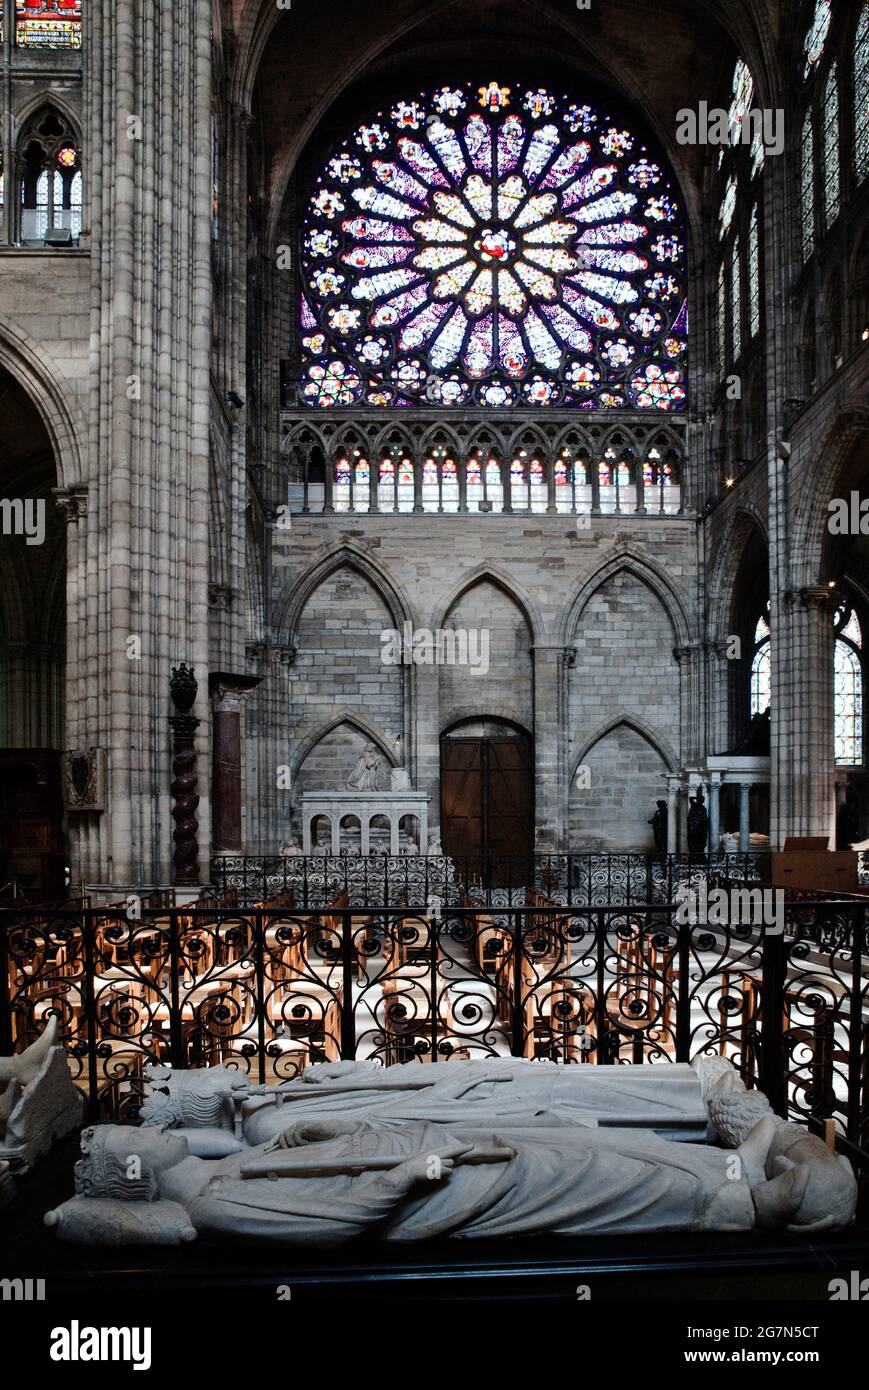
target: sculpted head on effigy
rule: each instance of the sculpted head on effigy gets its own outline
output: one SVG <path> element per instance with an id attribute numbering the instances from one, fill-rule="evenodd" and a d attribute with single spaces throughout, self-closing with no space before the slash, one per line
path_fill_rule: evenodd
<path id="1" fill-rule="evenodd" d="M 186 1139 L 162 1127 L 133 1127 L 116 1125 L 102 1125 L 87 1128 L 82 1134 L 81 1144 L 83 1157 L 75 1164 L 75 1184 L 78 1197 L 113 1198 L 125 1201 L 155 1201 L 159 1199 L 159 1180 L 161 1173 L 175 1166 L 189 1155 Z"/>

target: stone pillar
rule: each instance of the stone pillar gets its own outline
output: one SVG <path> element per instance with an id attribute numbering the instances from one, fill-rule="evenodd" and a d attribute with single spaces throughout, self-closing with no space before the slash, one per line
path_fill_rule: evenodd
<path id="1" fill-rule="evenodd" d="M 677 852 L 678 814 L 678 795 L 681 788 L 681 778 L 677 775 L 668 775 L 666 779 L 667 785 L 667 808 L 668 812 L 667 831 L 667 854 L 673 854 Z"/>
<path id="2" fill-rule="evenodd" d="M 241 795 L 242 749 L 241 714 L 247 696 L 259 683 L 259 677 L 212 672 L 210 679 L 212 706 L 212 841 L 214 854 L 237 855 L 243 852 Z"/>
<path id="3" fill-rule="evenodd" d="M 709 773 L 709 787 L 710 805 L 709 809 L 710 823 L 710 836 L 709 849 L 711 853 L 718 853 L 720 833 L 720 792 L 721 772 L 714 771 Z"/>
<path id="4" fill-rule="evenodd" d="M 705 642 L 706 669 L 707 754 L 722 753 L 729 745 L 729 667 L 726 654 L 729 645 L 725 638 Z"/>
<path id="5" fill-rule="evenodd" d="M 833 688 L 834 635 L 831 614 L 836 601 L 835 591 L 826 586 L 811 586 L 789 593 L 781 609 L 788 632 L 773 645 L 773 716 L 772 775 L 778 782 L 777 842 L 787 835 L 832 836 L 835 831 L 835 768 L 833 738 L 834 693 Z M 787 680 L 777 679 L 775 668 L 776 650 L 788 649 Z M 776 694 L 781 708 L 776 710 Z"/>
<path id="6" fill-rule="evenodd" d="M 211 256 L 211 6 L 208 0 L 153 0 L 147 7 L 130 0 L 114 0 L 111 5 L 89 5 L 84 70 L 89 221 L 92 229 L 88 433 L 82 452 L 90 506 L 79 535 L 78 581 L 86 585 L 87 604 L 78 607 L 77 658 L 88 679 L 79 681 L 70 723 L 108 753 L 107 810 L 97 842 L 91 816 L 73 829 L 73 856 L 90 858 L 89 874 L 122 887 L 169 881 L 171 860 L 167 670 L 183 656 L 202 675 L 208 669 L 209 453 L 212 281 Z M 205 692 L 199 691 L 192 750 L 201 759 L 208 757 Z M 205 854 L 210 848 L 210 797 L 205 793 L 197 813 Z"/>
<path id="7" fill-rule="evenodd" d="M 740 782 L 739 787 L 740 792 L 739 809 L 739 848 L 741 853 L 747 853 L 750 847 L 750 825 L 749 820 L 750 794 L 751 784 L 746 782 Z"/>
<path id="8" fill-rule="evenodd" d="M 688 850 L 687 833 L 687 816 L 689 803 L 688 799 L 691 791 L 690 780 L 684 781 L 680 780 L 680 784 L 678 788 L 678 852 L 687 854 Z"/>
<path id="9" fill-rule="evenodd" d="M 535 777 L 535 848 L 540 852 L 555 851 L 561 848 L 567 834 L 569 789 L 566 785 L 562 731 L 568 725 L 562 713 L 565 668 L 575 654 L 570 649 L 566 652 L 560 645 L 536 643 L 532 648 L 535 718 L 534 739 Z"/>
<path id="10" fill-rule="evenodd" d="M 680 730 L 680 742 L 679 753 L 683 766 L 701 757 L 701 734 L 699 714 L 699 645 L 693 644 L 673 648 L 673 654 L 679 666 Z"/>

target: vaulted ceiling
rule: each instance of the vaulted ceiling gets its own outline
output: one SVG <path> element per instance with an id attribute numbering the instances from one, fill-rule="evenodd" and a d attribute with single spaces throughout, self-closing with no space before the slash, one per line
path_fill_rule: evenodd
<path id="1" fill-rule="evenodd" d="M 450 72 L 492 78 L 501 73 L 558 76 L 576 90 L 632 106 L 651 127 L 674 164 L 687 205 L 696 214 L 706 152 L 703 146 L 679 146 L 675 139 L 678 110 L 705 102 L 727 106 L 733 64 L 739 52 L 753 69 L 760 105 L 779 104 L 780 67 L 796 30 L 791 16 L 787 35 L 780 33 L 780 0 L 592 0 L 588 10 L 536 0 L 449 0 L 420 4 L 418 0 L 390 0 L 388 7 L 351 0 L 332 0 L 326 5 L 300 0 L 276 19 L 273 3 L 259 11 L 252 0 L 246 8 L 235 74 L 236 95 L 254 106 L 262 134 L 266 197 L 274 210 L 283 199 L 292 173 L 315 129 L 319 141 L 341 134 L 360 109 Z"/>

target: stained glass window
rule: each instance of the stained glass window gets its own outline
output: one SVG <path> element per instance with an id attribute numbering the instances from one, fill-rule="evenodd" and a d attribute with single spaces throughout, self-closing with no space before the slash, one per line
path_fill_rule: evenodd
<path id="1" fill-rule="evenodd" d="M 336 462 L 335 477 L 333 487 L 333 501 L 336 511 L 345 511 L 349 509 L 351 488 L 351 466 L 349 460 L 341 456 Z"/>
<path id="2" fill-rule="evenodd" d="M 834 724 L 835 760 L 837 764 L 858 765 L 863 762 L 863 728 L 862 631 L 856 613 L 845 604 L 835 615 L 834 622 L 837 631 L 834 660 Z"/>
<path id="3" fill-rule="evenodd" d="M 734 360 L 741 355 L 741 288 L 740 263 L 740 241 L 738 236 L 733 239 L 731 250 L 731 285 L 732 353 Z"/>
<path id="4" fill-rule="evenodd" d="M 854 151 L 856 179 L 859 183 L 869 172 L 869 3 L 865 3 L 862 9 L 855 33 L 853 59 L 854 127 Z"/>
<path id="5" fill-rule="evenodd" d="M 801 234 L 803 258 L 808 259 L 814 249 L 814 143 L 811 110 L 805 113 L 802 130 L 800 177 L 801 219 Z"/>
<path id="6" fill-rule="evenodd" d="M 74 49 L 80 47 L 82 6 L 81 0 L 16 0 L 16 42 L 19 47 L 47 49 Z"/>
<path id="7" fill-rule="evenodd" d="M 828 228 L 838 215 L 840 202 L 839 130 L 837 65 L 833 62 L 827 77 L 824 91 L 823 110 L 824 205 L 825 224 Z"/>
<path id="8" fill-rule="evenodd" d="M 732 93 L 728 116 L 731 144 L 735 143 L 741 138 L 740 131 L 746 113 L 750 110 L 754 92 L 753 78 L 750 69 L 743 59 L 739 58 L 736 63 L 732 81 Z"/>
<path id="9" fill-rule="evenodd" d="M 805 37 L 804 46 L 804 77 L 807 78 L 815 71 L 823 53 L 831 22 L 831 0 L 817 0 L 813 18 Z"/>
<path id="10" fill-rule="evenodd" d="M 412 511 L 414 503 L 414 473 L 412 460 L 405 457 L 400 460 L 398 475 L 398 507 L 400 511 Z"/>
<path id="11" fill-rule="evenodd" d="M 395 493 L 396 477 L 394 461 L 390 458 L 383 458 L 380 462 L 378 473 L 378 505 L 381 511 L 393 510 L 395 505 Z"/>
<path id="12" fill-rule="evenodd" d="M 466 82 L 395 102 L 355 130 L 327 159 L 308 200 L 303 230 L 301 316 L 302 398 L 314 406 L 376 405 L 507 406 L 526 403 L 541 407 L 683 409 L 686 401 L 684 350 L 686 340 L 685 245 L 681 210 L 660 161 L 638 136 L 596 109 L 540 89 Z"/>
<path id="13" fill-rule="evenodd" d="M 749 306 L 749 329 L 751 337 L 755 336 L 760 326 L 760 262 L 758 212 L 756 204 L 752 209 L 749 225 L 748 240 L 748 284 Z"/>
<path id="14" fill-rule="evenodd" d="M 458 468 L 454 459 L 444 458 L 441 466 L 442 484 L 442 506 L 444 511 L 457 511 L 459 504 Z"/>
<path id="15" fill-rule="evenodd" d="M 770 704 L 771 696 L 770 629 L 765 611 L 760 616 L 756 625 L 754 636 L 754 649 L 750 673 L 750 716 L 765 712 Z"/>
<path id="16" fill-rule="evenodd" d="M 719 211 L 719 236 L 723 239 L 729 230 L 732 223 L 736 205 L 738 188 L 736 175 L 732 173 L 727 182 Z"/>
<path id="17" fill-rule="evenodd" d="M 768 641 L 755 650 L 751 671 L 751 716 L 765 712 L 770 703 L 771 688 L 770 648 Z"/>

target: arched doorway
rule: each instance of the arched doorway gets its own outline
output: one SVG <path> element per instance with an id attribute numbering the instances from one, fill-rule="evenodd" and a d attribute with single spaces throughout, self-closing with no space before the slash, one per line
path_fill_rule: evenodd
<path id="1" fill-rule="evenodd" d="M 470 874 L 492 884 L 527 883 L 533 851 L 533 751 L 531 735 L 519 725 L 500 719 L 482 717 L 459 722 L 443 733 L 441 740 L 441 840 L 445 854 L 464 861 Z"/>
<path id="2" fill-rule="evenodd" d="M 0 411 L 4 420 L 4 447 L 0 483 L 2 541 L 0 545 L 0 897 L 21 896 L 32 902 L 54 902 L 64 898 L 66 857 L 60 756 L 64 745 L 64 717 L 66 533 L 51 491 L 57 477 L 51 442 L 35 404 L 13 375 L 0 366 Z"/>

